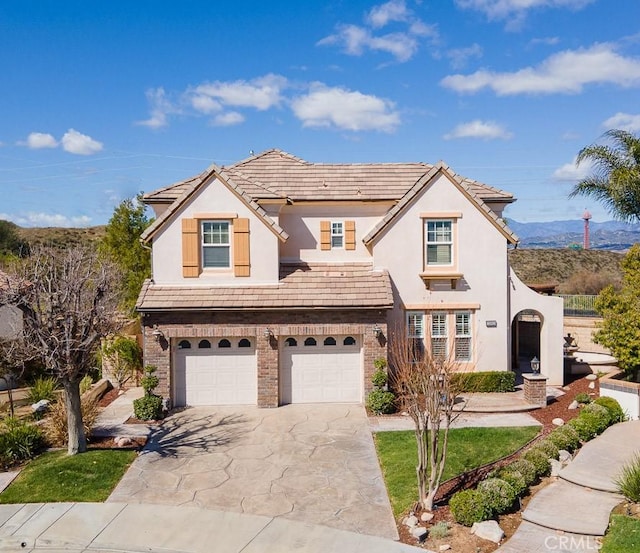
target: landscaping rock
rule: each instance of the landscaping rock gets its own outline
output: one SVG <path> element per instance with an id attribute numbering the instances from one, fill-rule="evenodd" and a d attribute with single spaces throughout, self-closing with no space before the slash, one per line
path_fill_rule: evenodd
<path id="1" fill-rule="evenodd" d="M 569 463 L 572 459 L 572 457 L 571 453 L 565 450 L 559 450 L 559 461 L 565 465 Z"/>
<path id="2" fill-rule="evenodd" d="M 505 534 L 496 521 L 492 520 L 489 520 L 478 523 L 474 523 L 470 532 L 483 539 L 498 543 L 502 540 Z"/>
<path id="3" fill-rule="evenodd" d="M 439 546 L 439 551 L 442 552 L 447 551 L 451 549 L 451 545 L 447 544 L 444 544 Z"/>
<path id="4" fill-rule="evenodd" d="M 130 437 L 116 437 L 114 441 L 118 447 L 125 447 L 130 446 L 134 443 L 133 442 Z"/>
<path id="5" fill-rule="evenodd" d="M 435 515 L 433 513 L 425 512 L 423 513 L 422 513 L 420 518 L 422 522 L 429 522 L 433 519 Z"/>
<path id="6" fill-rule="evenodd" d="M 586 376 L 585 379 L 588 380 L 594 381 L 595 380 L 598 378 L 596 374 L 590 374 Z"/>
<path id="7" fill-rule="evenodd" d="M 417 539 L 421 542 L 425 540 L 427 536 L 427 529 L 424 527 L 415 527 L 411 529 L 411 533 L 413 537 Z"/>
<path id="8" fill-rule="evenodd" d="M 564 425 L 564 421 L 563 419 L 558 417 L 553 419 L 552 422 L 555 426 L 562 426 Z"/>
<path id="9" fill-rule="evenodd" d="M 31 405 L 31 408 L 34 413 L 38 413 L 38 414 L 46 412 L 48 408 L 50 402 L 46 399 L 43 399 Z"/>
<path id="10" fill-rule="evenodd" d="M 403 524 L 409 527 L 410 528 L 415 528 L 418 524 L 418 518 L 414 515 L 410 515 L 403 520 Z"/>
<path id="11" fill-rule="evenodd" d="M 595 389 L 595 382 L 590 382 L 588 386 L 589 389 Z"/>
<path id="12" fill-rule="evenodd" d="M 563 467 L 563 464 L 558 460 L 554 459 L 550 459 L 551 471 L 550 475 L 551 477 L 555 477 L 559 476 L 559 474 Z"/>
<path id="13" fill-rule="evenodd" d="M 578 408 L 579 406 L 578 402 L 574 400 L 574 401 L 571 402 L 568 407 L 568 410 L 574 410 Z"/>

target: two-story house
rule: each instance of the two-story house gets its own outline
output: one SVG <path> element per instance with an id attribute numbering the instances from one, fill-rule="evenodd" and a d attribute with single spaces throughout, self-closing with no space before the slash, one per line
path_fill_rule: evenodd
<path id="1" fill-rule="evenodd" d="M 265 407 L 308 402 L 362 402 L 371 388 L 374 359 L 386 356 L 389 341 L 404 331 L 435 353 L 454 356 L 462 370 L 511 370 L 519 355 L 520 323 L 523 313 L 535 323 L 534 349 L 551 384 L 562 384 L 562 301 L 539 295 L 522 284 L 508 265 L 507 248 L 518 240 L 501 218 L 504 207 L 515 200 L 511 194 L 454 174 L 444 163 L 321 164 L 308 162 L 278 150 L 270 150 L 227 167 L 211 166 L 199 175 L 145 195 L 145 202 L 154 208 L 157 218 L 141 238 L 152 248 L 152 278 L 144 284 L 136 307 L 142 313 L 145 363 L 157 366 L 160 379 L 159 393 L 179 405 L 254 404 Z"/>

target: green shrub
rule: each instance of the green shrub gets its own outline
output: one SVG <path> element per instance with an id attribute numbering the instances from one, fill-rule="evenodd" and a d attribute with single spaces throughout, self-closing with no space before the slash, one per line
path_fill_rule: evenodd
<path id="1" fill-rule="evenodd" d="M 579 393 L 574 398 L 577 403 L 582 404 L 587 404 L 591 403 L 592 400 L 590 396 L 586 393 Z"/>
<path id="2" fill-rule="evenodd" d="M 469 373 L 457 373 L 453 381 L 453 385 L 456 390 L 460 392 L 513 392 L 515 383 L 515 373 L 511 371 L 480 371 Z"/>
<path id="3" fill-rule="evenodd" d="M 559 449 L 552 441 L 547 438 L 541 440 L 533 445 L 532 449 L 537 449 L 541 451 L 546 454 L 548 458 L 552 458 L 557 460 L 559 457 Z"/>
<path id="4" fill-rule="evenodd" d="M 93 378 L 89 375 L 87 374 L 81 379 L 79 387 L 80 387 L 80 393 L 81 395 L 85 393 L 90 390 L 92 385 L 93 385 Z"/>
<path id="5" fill-rule="evenodd" d="M 523 476 L 527 485 L 528 486 L 536 482 L 537 478 L 536 468 L 534 464 L 530 461 L 521 457 L 521 458 L 511 463 L 503 468 L 506 470 L 518 472 Z"/>
<path id="6" fill-rule="evenodd" d="M 581 411 L 579 418 L 587 419 L 593 427 L 595 429 L 596 435 L 602 433 L 611 424 L 611 419 L 608 410 L 603 406 L 592 403 L 593 404 L 586 405 Z"/>
<path id="7" fill-rule="evenodd" d="M 59 387 L 56 379 L 52 377 L 40 377 L 35 380 L 30 389 L 28 398 L 31 404 L 37 403 L 42 400 L 47 400 L 52 403 L 56 398 L 55 390 Z"/>
<path id="8" fill-rule="evenodd" d="M 0 433 L 0 459 L 5 466 L 9 466 L 21 461 L 33 458 L 41 450 L 44 445 L 44 440 L 41 430 L 36 426 L 8 416 L 3 422 L 4 427 Z"/>
<path id="9" fill-rule="evenodd" d="M 366 407 L 372 412 L 377 415 L 384 414 L 389 414 L 395 412 L 395 396 L 392 392 L 376 389 L 369 393 L 366 402 Z"/>
<path id="10" fill-rule="evenodd" d="M 484 494 L 474 489 L 469 489 L 455 493 L 451 498 L 449 502 L 450 511 L 456 522 L 465 526 L 472 526 L 474 522 L 479 522 L 489 519 L 492 515 L 491 510 L 485 501 Z"/>
<path id="11" fill-rule="evenodd" d="M 524 459 L 531 462 L 534 465 L 536 474 L 539 477 L 545 476 L 549 474 L 551 468 L 549 459 L 547 454 L 539 449 L 531 448 L 524 453 L 523 456 Z"/>
<path id="12" fill-rule="evenodd" d="M 519 471 L 510 469 L 509 467 L 506 467 L 497 473 L 497 477 L 506 482 L 512 487 L 517 496 L 521 496 L 527 491 L 528 487 L 527 483 L 523 475 Z"/>
<path id="13" fill-rule="evenodd" d="M 566 423 L 576 431 L 581 441 L 584 442 L 588 441 L 595 437 L 598 433 L 598 425 L 594 424 L 593 417 L 585 417 L 579 416 Z"/>
<path id="14" fill-rule="evenodd" d="M 517 495 L 512 486 L 506 481 L 499 478 L 491 478 L 481 481 L 476 490 L 483 495 L 485 503 L 491 510 L 492 514 L 501 514 L 511 509 L 516 499 Z"/>
<path id="15" fill-rule="evenodd" d="M 593 403 L 600 405 L 606 408 L 609 413 L 611 424 L 622 422 L 626 420 L 626 415 L 617 400 L 613 398 L 604 396 L 596 399 Z"/>
<path id="16" fill-rule="evenodd" d="M 560 450 L 565 450 L 571 452 L 575 451 L 580 446 L 580 439 L 575 429 L 572 426 L 564 425 L 555 429 L 545 438 L 550 441 Z"/>
<path id="17" fill-rule="evenodd" d="M 640 454 L 637 453 L 630 462 L 624 465 L 619 476 L 616 478 L 615 483 L 619 492 L 630 500 L 636 503 L 640 503 Z"/>
<path id="18" fill-rule="evenodd" d="M 386 386 L 388 379 L 387 373 L 382 369 L 378 369 L 380 370 L 376 370 L 372 376 L 371 381 L 376 389 L 382 389 Z"/>
<path id="19" fill-rule="evenodd" d="M 158 386 L 159 382 L 159 378 L 155 374 L 157 367 L 152 365 L 148 365 L 144 367 L 144 375 L 141 379 L 141 385 L 144 391 L 144 395 L 152 395 L 153 390 Z"/>
<path id="20" fill-rule="evenodd" d="M 161 418 L 162 414 L 162 397 L 155 395 L 147 395 L 133 400 L 134 414 L 135 417 L 140 420 L 157 420 Z"/>
<path id="21" fill-rule="evenodd" d="M 429 536 L 438 539 L 443 539 L 449 535 L 449 524 L 445 521 L 440 521 L 431 527 L 429 531 Z"/>

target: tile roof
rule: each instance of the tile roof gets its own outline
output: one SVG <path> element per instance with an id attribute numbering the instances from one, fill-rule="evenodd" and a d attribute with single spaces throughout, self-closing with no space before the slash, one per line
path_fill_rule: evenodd
<path id="1" fill-rule="evenodd" d="M 422 176 L 429 172 L 433 165 L 419 162 L 415 163 L 326 164 L 309 162 L 277 149 L 271 149 L 227 167 L 220 168 L 223 177 L 230 178 L 254 199 L 287 198 L 293 201 L 310 200 L 400 200 Z M 463 182 L 483 201 L 512 202 L 512 194 L 470 179 L 462 178 Z M 172 196 L 176 200 L 197 177 L 193 177 L 144 196 L 147 201 L 169 201 Z"/>
<path id="2" fill-rule="evenodd" d="M 280 270 L 280 282 L 276 285 L 222 286 L 193 285 L 189 286 L 175 286 L 157 285 L 148 280 L 142 288 L 137 305 L 138 311 L 195 310 L 233 310 L 306 309 L 313 308 L 332 309 L 391 308 L 393 304 L 393 295 L 388 271 L 375 269 L 368 263 L 347 264 L 282 264 Z"/>

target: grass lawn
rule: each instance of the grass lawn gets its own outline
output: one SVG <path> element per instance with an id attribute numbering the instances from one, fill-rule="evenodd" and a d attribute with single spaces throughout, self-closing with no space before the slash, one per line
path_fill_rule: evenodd
<path id="1" fill-rule="evenodd" d="M 612 515 L 611 522 L 607 533 L 603 540 L 601 553 L 629 553 L 635 551 L 640 551 L 640 519 L 621 515 Z"/>
<path id="2" fill-rule="evenodd" d="M 447 460 L 443 476 L 443 481 L 458 475 L 464 472 L 511 454 L 536 436 L 540 427 L 508 427 L 506 428 L 463 428 L 450 430 Z M 394 513 L 397 516 L 412 506 L 417 500 L 417 479 L 415 469 L 417 462 L 417 448 L 413 430 L 375 433 L 375 441 L 379 459 Z"/>
<path id="3" fill-rule="evenodd" d="M 67 456 L 66 451 L 46 452 L 29 463 L 7 489 L 0 494 L 0 503 L 76 502 L 102 502 L 107 498 L 136 456 L 136 452 L 131 450 L 94 449 L 74 456 Z"/>

